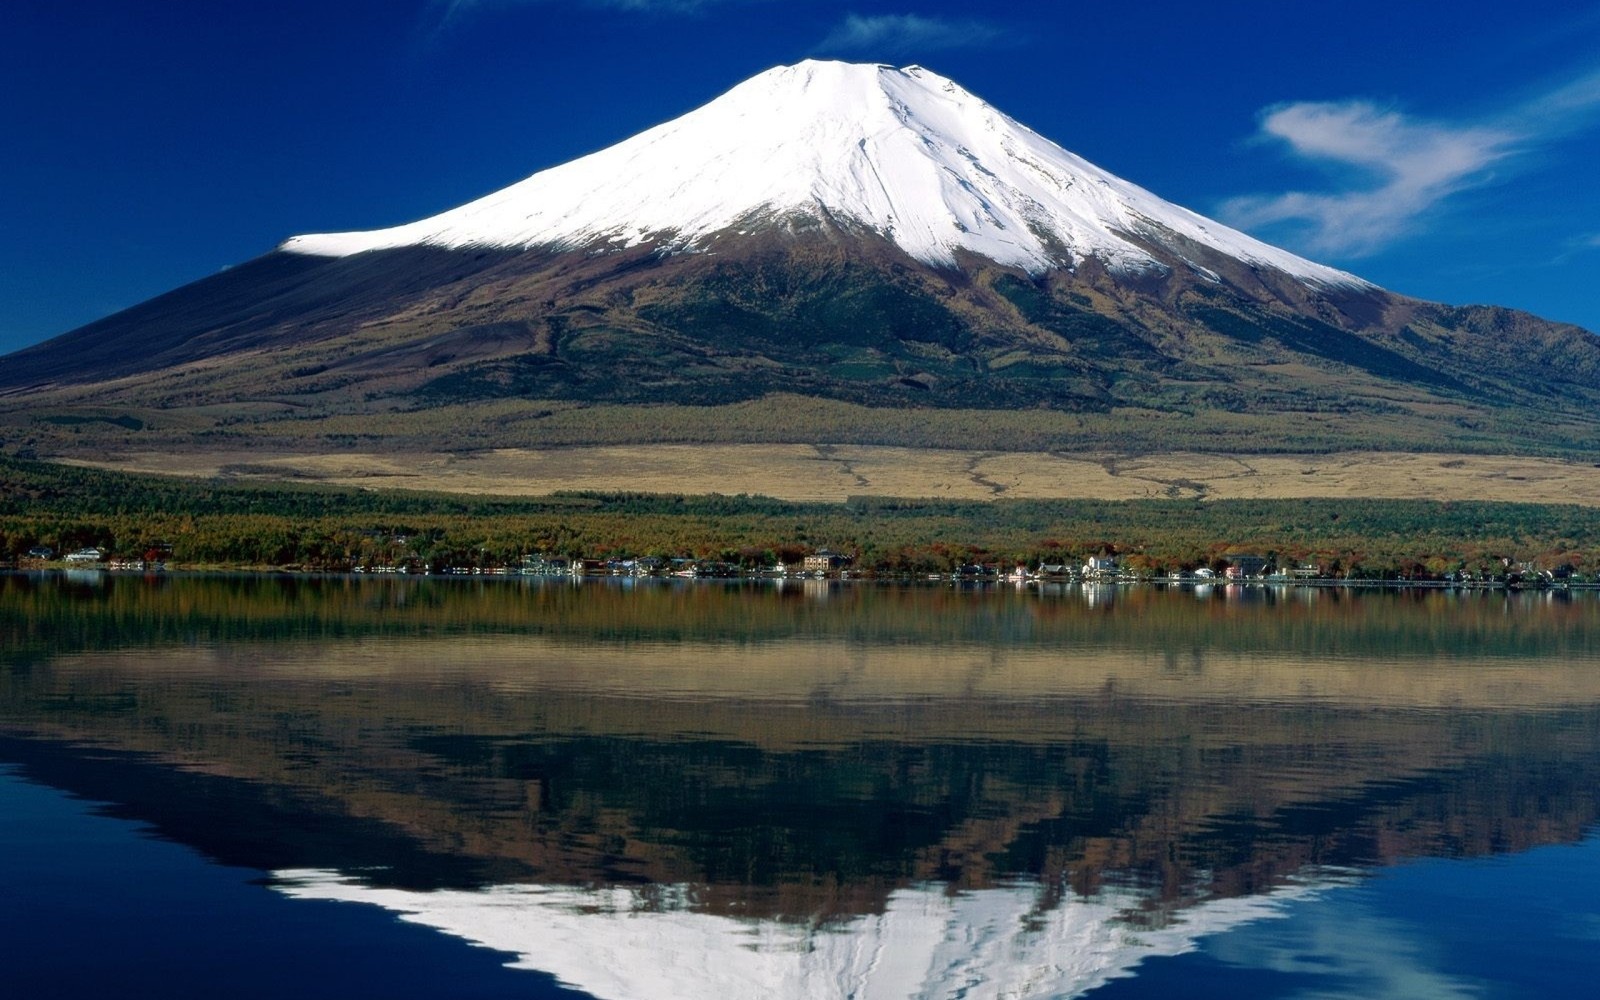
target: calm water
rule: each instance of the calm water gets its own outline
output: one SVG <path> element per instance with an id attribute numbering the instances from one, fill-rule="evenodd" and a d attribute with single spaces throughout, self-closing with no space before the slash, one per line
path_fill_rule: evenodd
<path id="1" fill-rule="evenodd" d="M 967 590 L 833 585 L 609 585 L 495 581 L 0 576 L 0 931 L 7 996 L 590 996 L 607 998 L 1048 997 L 1535 997 L 1591 995 L 1600 967 L 1600 602 L 1593 595 L 1085 588 Z"/>

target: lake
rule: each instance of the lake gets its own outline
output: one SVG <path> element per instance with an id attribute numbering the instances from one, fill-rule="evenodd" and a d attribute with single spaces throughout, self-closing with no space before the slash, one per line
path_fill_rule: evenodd
<path id="1" fill-rule="evenodd" d="M 857 584 L 115 575 L 91 572 L 0 575 L 0 926 L 8 996 L 772 998 L 1033 997 L 1536 997 L 1588 995 L 1600 973 L 1600 601 L 1594 593 L 1407 590 Z"/>

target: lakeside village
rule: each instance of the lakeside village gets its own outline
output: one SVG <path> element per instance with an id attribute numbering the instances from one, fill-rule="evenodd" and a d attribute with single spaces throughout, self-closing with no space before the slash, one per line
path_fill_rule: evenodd
<path id="1" fill-rule="evenodd" d="M 742 561 L 653 556 L 597 558 L 526 555 L 517 563 L 430 566 L 417 559 L 358 562 L 346 568 L 356 574 L 470 576 L 514 576 L 556 578 L 665 578 L 719 580 L 758 579 L 888 579 L 962 583 L 1089 583 L 1093 584 L 1210 583 L 1324 586 L 1367 585 L 1528 589 L 1600 589 L 1600 574 L 1582 575 L 1567 564 L 1548 569 L 1503 558 L 1499 571 L 1367 575 L 1326 571 L 1318 564 L 1279 565 L 1270 557 L 1247 553 L 1225 555 L 1213 565 L 1160 573 L 1126 565 L 1114 554 L 1091 555 L 1082 564 L 1038 562 L 1034 564 L 993 562 L 965 564 L 947 572 L 912 573 L 857 566 L 854 555 L 822 549 L 802 555 L 797 561 Z M 83 547 L 59 558 L 49 547 L 33 547 L 15 568 L 98 570 L 117 572 L 162 573 L 171 568 L 171 545 L 157 544 L 138 557 L 114 556 L 99 547 Z M 292 571 L 301 567 L 275 567 L 274 572 Z"/>

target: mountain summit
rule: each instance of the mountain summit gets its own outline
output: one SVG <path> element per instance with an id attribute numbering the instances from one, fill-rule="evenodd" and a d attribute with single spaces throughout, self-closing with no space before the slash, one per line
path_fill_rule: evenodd
<path id="1" fill-rule="evenodd" d="M 421 452 L 639 441 L 846 443 L 1008 450 L 1525 450 L 1590 455 L 1600 432 L 1600 340 L 1583 330 L 1488 306 L 1454 308 L 1410 299 L 1271 246 L 1156 197 L 1046 140 L 945 78 L 923 68 L 807 62 L 767 71 L 680 118 L 431 218 L 379 231 L 297 236 L 260 257 L 0 360 L 0 432 L 37 454 L 259 446 L 328 452 L 362 441 Z"/>
<path id="2" fill-rule="evenodd" d="M 282 244 L 288 252 L 333 256 L 410 246 L 576 249 L 601 244 L 624 248 L 649 243 L 662 248 L 708 250 L 716 240 L 799 216 L 865 227 L 926 264 L 954 266 L 963 252 L 1037 275 L 1055 268 L 1072 269 L 1091 256 L 1119 274 L 1159 271 L 1167 266 L 1149 251 L 1154 244 L 1184 259 L 1186 245 L 1203 245 L 1249 265 L 1273 268 L 1317 286 L 1365 287 L 1360 278 L 1292 255 L 1164 200 L 1089 163 L 1016 122 L 946 78 L 923 68 L 808 61 L 763 72 L 693 112 L 596 153 L 545 171 L 459 208 L 407 225 L 379 231 L 298 236 Z"/>

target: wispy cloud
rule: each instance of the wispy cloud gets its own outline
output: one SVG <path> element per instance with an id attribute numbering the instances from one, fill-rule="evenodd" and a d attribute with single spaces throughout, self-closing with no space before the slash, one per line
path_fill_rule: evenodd
<path id="1" fill-rule="evenodd" d="M 1222 212 L 1229 221 L 1248 229 L 1292 222 L 1306 230 L 1307 242 L 1313 250 L 1348 255 L 1372 253 L 1406 232 L 1418 217 L 1450 195 L 1488 179 L 1490 166 L 1512 153 L 1518 137 L 1504 129 L 1419 122 L 1363 102 L 1303 103 L 1277 107 L 1262 117 L 1262 135 L 1286 143 L 1299 157 L 1354 168 L 1364 185 L 1353 190 L 1320 193 L 1292 192 L 1269 196 L 1246 196 L 1226 202 Z"/>
<path id="2" fill-rule="evenodd" d="M 1012 39 L 1010 31 L 996 25 L 976 20 L 956 20 L 912 14 L 877 15 L 871 16 L 849 14 L 817 47 L 817 51 L 831 53 L 854 53 L 873 52 L 897 56 L 918 52 L 929 52 L 965 48 L 977 48 L 1009 43 Z"/>
<path id="3" fill-rule="evenodd" d="M 1572 237 L 1565 241 L 1562 252 L 1549 261 L 1549 265 L 1559 265 L 1564 264 L 1574 258 L 1600 249 L 1600 233 L 1588 233 Z"/>
<path id="4" fill-rule="evenodd" d="M 1559 133 L 1567 132 L 1600 107 L 1600 69 L 1588 73 L 1527 101 L 1514 113 L 1518 116 L 1537 115 L 1552 115 L 1552 120 L 1545 125 L 1548 130 Z"/>
<path id="5" fill-rule="evenodd" d="M 1261 117 L 1260 139 L 1286 144 L 1296 156 L 1337 170 L 1347 183 L 1334 190 L 1245 196 L 1223 203 L 1222 216 L 1243 228 L 1286 226 L 1300 231 L 1309 250 L 1352 257 L 1373 253 L 1414 232 L 1421 221 L 1454 194 L 1497 181 L 1504 175 L 1495 169 L 1590 124 L 1600 108 L 1600 72 L 1586 74 L 1523 102 L 1503 114 L 1477 121 L 1456 122 L 1423 120 L 1363 101 L 1293 103 L 1268 108 Z"/>

